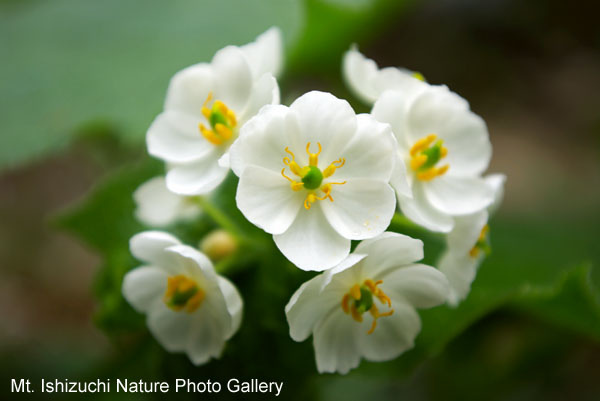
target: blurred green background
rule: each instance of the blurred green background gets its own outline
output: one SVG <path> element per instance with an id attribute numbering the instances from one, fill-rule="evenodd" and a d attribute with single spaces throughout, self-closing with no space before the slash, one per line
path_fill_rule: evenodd
<path id="1" fill-rule="evenodd" d="M 186 376 L 200 380 L 239 377 L 284 381 L 284 399 L 407 400 L 600 400 L 600 134 L 600 28 L 593 2 L 548 0 L 436 1 L 338 0 L 245 0 L 175 1 L 1 0 L 0 5 L 0 264 L 0 393 L 10 391 L 10 378 L 85 379 L 104 377 L 169 379 Z M 317 375 L 310 341 L 299 344 L 289 339 L 282 309 L 296 286 L 307 278 L 280 259 L 247 261 L 255 267 L 232 276 L 247 301 L 243 329 L 235 336 L 222 359 L 196 369 L 182 356 L 165 354 L 144 329 L 143 318 L 131 311 L 117 292 L 123 272 L 136 265 L 126 249 L 129 236 L 143 229 L 133 218 L 131 192 L 146 179 L 162 172 L 162 165 L 145 155 L 144 132 L 161 108 L 169 78 L 180 68 L 210 59 L 215 51 L 228 44 L 245 44 L 272 25 L 281 26 L 286 42 L 286 71 L 280 82 L 284 104 L 310 89 L 324 90 L 349 100 L 358 112 L 369 111 L 352 97 L 341 80 L 341 54 L 353 43 L 382 66 L 401 66 L 422 72 L 430 83 L 447 85 L 470 101 L 472 109 L 487 121 L 495 151 L 490 170 L 508 175 L 504 204 L 491 223 L 493 255 L 483 264 L 469 297 L 457 310 L 441 307 L 422 312 L 423 328 L 415 349 L 393 361 L 379 364 L 365 362 L 348 376 Z M 213 227 L 204 219 L 195 227 L 173 228 L 184 239 L 193 240 Z M 428 239 L 428 262 L 434 263 L 440 238 L 413 232 Z M 224 193 L 222 207 L 232 207 Z M 235 184 L 231 179 L 224 190 L 231 190 Z"/>

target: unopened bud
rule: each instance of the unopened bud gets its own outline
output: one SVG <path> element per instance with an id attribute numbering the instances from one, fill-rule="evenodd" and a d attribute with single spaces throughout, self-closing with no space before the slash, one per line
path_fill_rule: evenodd
<path id="1" fill-rule="evenodd" d="M 238 248 L 237 240 L 227 231 L 220 229 L 219 230 L 215 230 L 208 234 L 200 243 L 200 250 L 204 253 L 215 263 L 234 253 Z"/>

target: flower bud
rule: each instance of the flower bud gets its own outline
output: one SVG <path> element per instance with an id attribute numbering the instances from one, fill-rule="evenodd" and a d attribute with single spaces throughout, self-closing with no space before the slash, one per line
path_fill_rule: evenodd
<path id="1" fill-rule="evenodd" d="M 200 242 L 200 250 L 204 253 L 215 263 L 233 254 L 238 248 L 237 240 L 228 232 L 222 229 L 218 229 L 211 232 Z"/>

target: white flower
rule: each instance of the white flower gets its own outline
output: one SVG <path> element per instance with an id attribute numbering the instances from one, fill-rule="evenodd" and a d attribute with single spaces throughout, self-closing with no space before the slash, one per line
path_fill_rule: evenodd
<path id="1" fill-rule="evenodd" d="M 454 224 L 453 216 L 467 215 L 483 210 L 493 201 L 493 193 L 480 176 L 487 167 L 491 156 L 491 147 L 485 122 L 471 111 L 467 102 L 444 86 L 432 86 L 414 77 L 408 71 L 391 68 L 378 70 L 376 64 L 355 50 L 351 50 L 345 55 L 344 68 L 349 83 L 363 99 L 371 101 L 376 100 L 371 114 L 378 120 L 390 124 L 398 143 L 398 158 L 405 163 L 398 163 L 392 182 L 397 192 L 401 210 L 411 220 L 433 231 L 449 232 Z M 405 180 L 395 180 L 395 176 L 408 174 L 408 186 Z"/>
<path id="2" fill-rule="evenodd" d="M 194 364 L 198 365 L 220 356 L 225 343 L 239 328 L 242 315 L 242 299 L 233 284 L 223 277 L 216 274 L 212 264 L 206 256 L 193 248 L 182 244 L 174 237 L 166 233 L 155 231 L 149 231 L 138 234 L 131 239 L 130 246 L 132 254 L 146 264 L 133 270 L 125 276 L 122 289 L 124 297 L 139 312 L 147 314 L 147 323 L 150 331 L 162 346 L 170 352 L 185 352 Z"/>
<path id="3" fill-rule="evenodd" d="M 450 284 L 450 291 L 448 299 L 448 304 L 455 307 L 467 296 L 470 291 L 471 284 L 475 278 L 479 266 L 490 250 L 488 235 L 489 231 L 488 218 L 498 207 L 503 195 L 503 187 L 506 177 L 500 173 L 486 176 L 485 180 L 495 193 L 495 201 L 488 209 L 466 216 L 456 217 L 454 228 L 446 237 L 447 246 L 438 263 L 439 270 L 445 274 Z"/>
<path id="4" fill-rule="evenodd" d="M 218 51 L 210 63 L 202 63 L 191 66 L 177 73 L 170 82 L 163 111 L 153 122 L 147 133 L 147 146 L 150 154 L 166 161 L 168 165 L 167 185 L 172 192 L 188 195 L 204 194 L 211 191 L 223 181 L 228 171 L 228 151 L 231 144 L 237 137 L 240 129 L 249 118 L 256 114 L 264 104 L 279 104 L 279 89 L 274 76 L 281 68 L 282 48 L 280 32 L 277 28 L 272 28 L 257 38 L 256 42 L 240 47 L 228 46 Z"/>
<path id="5" fill-rule="evenodd" d="M 344 77 L 348 85 L 355 95 L 364 102 L 368 104 L 372 104 L 379 98 L 381 94 L 387 90 L 393 90 L 402 92 L 405 97 L 409 98 L 414 96 L 427 87 L 423 77 L 420 73 L 398 68 L 390 67 L 379 69 L 376 63 L 372 60 L 367 58 L 357 50 L 357 46 L 353 45 L 350 50 L 345 53 L 343 61 L 343 71 Z"/>
<path id="6" fill-rule="evenodd" d="M 375 237 L 387 228 L 395 210 L 395 193 L 388 183 L 395 163 L 395 141 L 388 124 L 381 124 L 369 115 L 356 115 L 348 103 L 327 93 L 313 91 L 302 96 L 290 106 L 267 106 L 244 127 L 242 135 L 231 149 L 232 170 L 240 177 L 236 198 L 238 207 L 249 221 L 273 235 L 276 245 L 287 258 L 303 270 L 324 270 L 337 264 L 349 254 L 351 241 Z"/>
<path id="7" fill-rule="evenodd" d="M 141 185 L 133 194 L 136 205 L 135 214 L 138 220 L 147 225 L 155 227 L 165 226 L 180 220 L 186 220 L 191 219 L 199 215 L 201 210 L 198 204 L 193 201 L 193 197 L 185 196 L 173 193 L 167 188 L 165 178 L 163 177 L 154 177 Z"/>
<path id="8" fill-rule="evenodd" d="M 400 234 L 386 232 L 379 237 L 361 242 L 354 253 L 337 266 L 304 283 L 294 294 L 285 308 L 291 336 L 295 341 L 303 341 L 312 334 L 318 371 L 346 373 L 359 365 L 361 357 L 371 361 L 384 361 L 393 359 L 412 347 L 421 327 L 420 319 L 415 308 L 429 308 L 443 303 L 446 299 L 449 286 L 444 275 L 433 267 L 415 263 L 423 257 L 423 242 Z"/>
<path id="9" fill-rule="evenodd" d="M 398 157 L 404 161 L 405 169 L 408 173 L 409 187 L 404 187 L 393 181 L 396 190 L 401 210 L 411 220 L 433 231 L 449 232 L 454 225 L 453 216 L 467 215 L 485 209 L 493 200 L 493 192 L 480 175 L 488 166 L 491 155 L 491 148 L 485 123 L 481 118 L 470 111 L 467 102 L 444 87 L 430 86 L 408 104 L 401 92 L 385 91 L 375 104 L 372 113 L 378 120 L 390 123 L 398 141 Z"/>

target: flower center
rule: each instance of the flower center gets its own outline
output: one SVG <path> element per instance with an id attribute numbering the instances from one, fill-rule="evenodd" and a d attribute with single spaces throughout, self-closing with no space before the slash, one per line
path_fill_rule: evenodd
<path id="1" fill-rule="evenodd" d="M 487 235 L 489 231 L 489 225 L 485 224 L 480 233 L 479 237 L 477 241 L 473 247 L 469 252 L 469 254 L 472 258 L 476 258 L 482 250 L 487 256 L 491 252 L 491 248 L 488 239 Z"/>
<path id="2" fill-rule="evenodd" d="M 234 135 L 235 129 L 237 125 L 237 119 L 235 113 L 225 105 L 221 100 L 215 100 L 210 109 L 207 104 L 212 100 L 212 92 L 209 93 L 203 105 L 201 112 L 208 121 L 211 128 L 207 128 L 203 123 L 199 123 L 199 129 L 204 138 L 214 145 L 221 145 L 224 143 L 229 141 Z"/>
<path id="3" fill-rule="evenodd" d="M 447 172 L 449 165 L 447 164 L 441 167 L 436 167 L 437 162 L 446 157 L 448 152 L 447 148 L 443 146 L 443 140 L 437 140 L 436 142 L 437 137 L 434 133 L 420 139 L 414 144 L 410 150 L 410 157 L 411 155 L 410 165 L 411 169 L 415 172 L 418 179 L 424 181 L 428 181 Z"/>
<path id="4" fill-rule="evenodd" d="M 343 185 L 347 181 L 339 182 L 331 182 L 323 183 L 323 180 L 333 175 L 337 168 L 341 168 L 345 163 L 345 159 L 343 158 L 333 162 L 326 168 L 322 172 L 318 165 L 318 157 L 322 150 L 321 144 L 317 143 L 319 149 L 317 153 L 310 153 L 310 147 L 311 143 L 309 142 L 306 147 L 306 151 L 309 156 L 309 165 L 301 167 L 296 163 L 294 153 L 290 151 L 287 146 L 284 151 L 292 157 L 283 157 L 283 163 L 288 166 L 291 172 L 299 178 L 299 181 L 293 179 L 285 174 L 285 166 L 281 172 L 282 176 L 290 182 L 291 190 L 298 191 L 306 188 L 308 192 L 304 202 L 304 206 L 307 210 L 311 208 L 312 204 L 318 200 L 323 200 L 327 198 L 333 202 L 333 198 L 331 195 L 332 185 Z M 320 191 L 323 193 L 320 197 L 316 191 Z"/>
<path id="5" fill-rule="evenodd" d="M 364 313 L 368 312 L 373 316 L 373 320 L 371 328 L 367 333 L 369 334 L 373 333 L 376 327 L 378 318 L 392 315 L 394 311 L 393 309 L 383 313 L 379 312 L 378 308 L 373 301 L 373 295 L 383 304 L 387 304 L 391 309 L 391 299 L 377 286 L 383 283 L 383 279 L 376 282 L 370 279 L 366 279 L 362 285 L 356 284 L 342 297 L 341 307 L 346 314 L 350 314 L 355 321 L 362 322 Z"/>
<path id="6" fill-rule="evenodd" d="M 176 311 L 184 310 L 189 313 L 194 312 L 202 303 L 205 297 L 205 293 L 197 284 L 194 280 L 184 275 L 168 276 L 167 283 L 167 288 L 163 300 L 168 307 Z"/>

